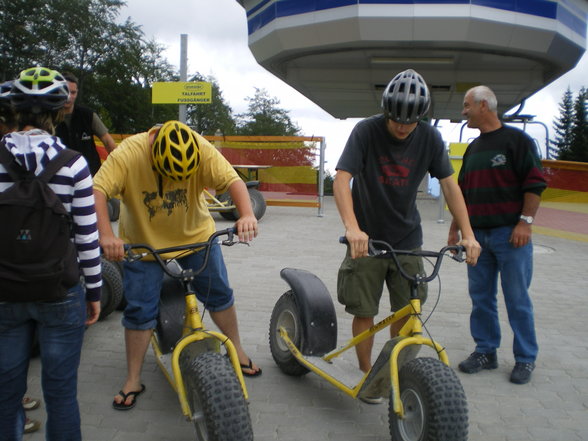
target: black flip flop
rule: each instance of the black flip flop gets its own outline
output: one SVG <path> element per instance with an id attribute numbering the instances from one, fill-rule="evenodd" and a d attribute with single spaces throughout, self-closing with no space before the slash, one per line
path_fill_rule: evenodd
<path id="1" fill-rule="evenodd" d="M 248 364 L 240 364 L 241 370 L 243 375 L 249 377 L 256 377 L 261 375 L 262 373 L 262 369 L 258 367 L 257 371 L 254 371 L 252 360 L 250 358 Z M 245 372 L 243 369 L 247 369 L 252 370 L 255 372 L 251 373 Z"/>
<path id="2" fill-rule="evenodd" d="M 125 394 L 121 389 L 118 394 L 124 399 L 119 403 L 113 401 L 112 405 L 114 409 L 119 410 L 130 410 L 136 405 L 136 401 L 138 396 L 145 391 L 145 385 L 141 384 L 141 391 L 132 391 Z M 125 403 L 128 397 L 132 397 L 133 399 L 131 403 L 127 405 Z"/>

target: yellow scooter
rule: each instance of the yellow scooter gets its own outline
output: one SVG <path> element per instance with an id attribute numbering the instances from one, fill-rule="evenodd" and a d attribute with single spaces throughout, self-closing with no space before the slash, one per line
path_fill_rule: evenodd
<path id="1" fill-rule="evenodd" d="M 402 275 L 411 283 L 411 296 L 410 303 L 337 349 L 337 323 L 334 306 L 328 290 L 319 278 L 305 270 L 286 268 L 281 270 L 281 276 L 292 288 L 282 295 L 275 305 L 271 316 L 269 337 L 271 353 L 276 364 L 286 375 L 301 376 L 312 371 L 351 397 L 369 399 L 381 397 L 389 399 L 389 429 L 392 440 L 413 441 L 466 441 L 468 434 L 468 413 L 466 396 L 458 377 L 450 367 L 445 349 L 436 341 L 423 335 L 424 326 L 421 316 L 421 303 L 417 295 L 417 285 L 433 280 L 437 276 L 444 256 L 449 256 L 458 261 L 462 261 L 463 248 L 458 246 L 443 247 L 439 252 L 394 250 L 387 242 L 370 240 L 370 258 L 393 258 Z M 371 370 L 365 374 L 359 370 L 352 372 L 336 364 L 337 358 L 366 339 L 402 320 L 406 320 L 397 336 L 386 342 Z M 430 274 L 408 275 L 398 261 L 397 255 L 418 255 L 435 260 Z M 422 345 L 432 347 L 438 358 L 416 356 Z"/>
<path id="2" fill-rule="evenodd" d="M 190 244 L 156 250 L 145 244 L 126 245 L 127 253 L 126 259 L 131 262 L 151 255 L 160 264 L 165 274 L 162 287 L 159 317 L 151 341 L 158 364 L 178 396 L 183 414 L 193 423 L 197 441 L 253 441 L 253 434 L 248 406 L 248 396 L 235 347 L 228 337 L 218 332 L 206 329 L 199 312 L 197 300 L 191 281 L 206 268 L 211 247 L 221 236 L 228 236 L 221 244 L 229 246 L 239 242 L 234 240 L 234 227 L 213 233 L 207 242 Z M 182 268 L 176 259 L 166 260 L 161 256 L 179 251 L 188 254 L 197 250 L 204 254 L 202 266 L 196 271 L 189 268 Z"/>

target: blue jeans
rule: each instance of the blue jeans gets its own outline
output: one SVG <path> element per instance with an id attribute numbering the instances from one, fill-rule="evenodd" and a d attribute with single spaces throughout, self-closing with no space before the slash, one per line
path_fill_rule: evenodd
<path id="1" fill-rule="evenodd" d="M 516 362 L 534 362 L 538 352 L 534 323 L 533 306 L 528 291 L 531 282 L 533 261 L 531 242 L 520 248 L 513 247 L 509 240 L 514 227 L 508 226 L 489 229 L 474 229 L 475 237 L 483 249 L 475 267 L 468 266 L 469 292 L 472 302 L 472 310 L 470 318 L 471 333 L 476 345 L 476 351 L 482 353 L 492 353 L 500 346 L 501 336 L 497 306 L 497 283 L 499 274 L 510 325 L 514 334 L 513 351 Z"/>
<path id="2" fill-rule="evenodd" d="M 77 399 L 77 375 L 85 326 L 86 312 L 85 292 L 80 284 L 69 290 L 64 300 L 53 302 L 0 303 L 0 441 L 17 441 L 22 439 L 25 419 L 22 401 L 27 389 L 27 378 L 31 348 L 36 331 L 38 338 L 41 355 L 42 373 L 42 386 L 47 414 L 46 441 L 81 441 L 80 417 Z"/>
<path id="3" fill-rule="evenodd" d="M 164 273 L 159 263 L 152 261 L 137 261 L 133 262 L 124 262 L 124 293 L 127 303 L 122 321 L 123 326 L 128 329 L 139 330 L 148 330 L 156 327 L 159 310 L 159 302 L 162 283 Z M 203 303 L 206 309 L 213 312 L 225 310 L 234 304 L 233 292 L 229 285 L 228 276 L 221 249 L 219 244 L 215 243 L 211 246 L 208 265 L 192 282 L 198 300 Z M 202 264 L 204 256 L 204 250 L 177 259 L 183 268 L 199 269 Z"/>

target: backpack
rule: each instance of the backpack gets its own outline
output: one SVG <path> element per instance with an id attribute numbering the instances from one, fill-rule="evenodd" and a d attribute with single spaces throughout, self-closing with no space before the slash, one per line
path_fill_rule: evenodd
<path id="1" fill-rule="evenodd" d="M 64 149 L 48 163 L 40 175 L 36 176 L 18 164 L 2 142 L 0 146 L 0 160 L 15 183 L 5 191 L 0 193 L 0 301 L 15 302 L 53 301 L 64 298 L 68 289 L 80 282 L 80 273 L 76 248 L 73 242 L 73 219 L 53 190 L 48 185 L 49 180 L 67 163 L 80 154 L 70 149 Z"/>

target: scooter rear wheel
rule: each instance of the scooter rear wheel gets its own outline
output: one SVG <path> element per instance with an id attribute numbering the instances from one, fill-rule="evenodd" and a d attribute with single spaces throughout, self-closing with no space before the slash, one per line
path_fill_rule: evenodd
<path id="1" fill-rule="evenodd" d="M 191 419 L 193 423 L 197 441 L 233 441 L 238 440 L 253 441 L 253 433 L 249 411 L 241 386 L 227 357 L 215 352 L 204 352 L 194 358 L 180 358 L 180 367 L 184 381 L 186 393 L 192 414 Z"/>
<path id="2" fill-rule="evenodd" d="M 389 407 L 389 422 L 390 432 L 392 440 L 413 441 L 466 441 L 468 436 L 468 413 L 466 396 L 460 381 L 454 371 L 438 359 L 430 358 L 417 358 L 404 365 L 399 374 L 400 396 L 404 410 L 404 418 L 400 419 L 393 410 L 393 397 L 391 397 Z"/>
<path id="3" fill-rule="evenodd" d="M 263 195 L 260 191 L 254 188 L 248 188 L 248 192 L 253 212 L 257 220 L 260 220 L 264 215 L 266 211 L 267 205 Z M 229 211 L 219 211 L 220 215 L 227 220 L 237 220 L 240 216 L 236 208 Z M 228 191 L 218 196 L 218 200 L 221 202 L 226 202 L 226 205 L 233 205 L 233 202 Z"/>
<path id="4" fill-rule="evenodd" d="M 293 376 L 301 376 L 306 374 L 310 371 L 298 362 L 285 343 L 280 336 L 280 328 L 283 327 L 287 332 L 289 337 L 297 348 L 301 348 L 302 338 L 302 334 L 300 312 L 294 293 L 291 289 L 285 293 L 279 298 L 274 307 L 270 321 L 269 340 L 270 348 L 272 356 L 277 365 L 285 374 Z"/>

